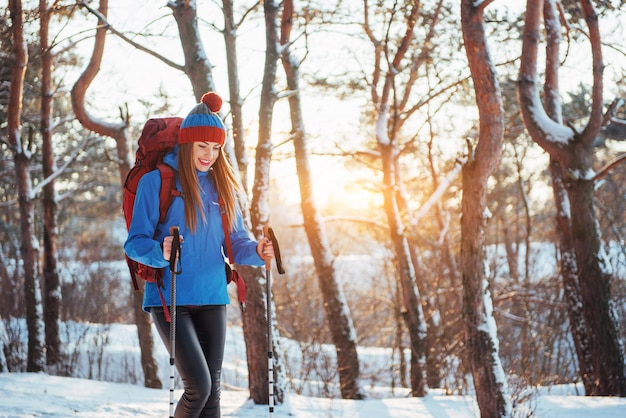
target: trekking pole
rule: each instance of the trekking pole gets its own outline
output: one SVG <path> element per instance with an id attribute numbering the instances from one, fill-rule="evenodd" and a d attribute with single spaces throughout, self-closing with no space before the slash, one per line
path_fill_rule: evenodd
<path id="1" fill-rule="evenodd" d="M 265 260 L 266 282 L 266 299 L 268 346 L 268 384 L 269 396 L 268 400 L 269 408 L 269 414 L 270 418 L 273 416 L 274 408 L 274 395 L 273 391 L 274 387 L 273 358 L 273 343 L 272 336 L 271 313 L 271 276 L 270 271 L 271 259 Z M 274 256 L 279 274 L 284 274 L 278 243 L 273 231 L 268 225 L 263 228 L 265 237 L 270 239 L 272 243 L 274 251 Z"/>
<path id="2" fill-rule="evenodd" d="M 176 275 L 182 273 L 182 268 L 176 269 L 176 265 L 179 261 L 181 249 L 180 243 L 179 228 L 178 226 L 172 226 L 169 233 L 173 236 L 170 260 L 171 283 L 170 302 L 170 390 L 169 413 L 170 418 L 174 418 L 174 386 L 175 364 L 175 346 L 176 324 Z"/>

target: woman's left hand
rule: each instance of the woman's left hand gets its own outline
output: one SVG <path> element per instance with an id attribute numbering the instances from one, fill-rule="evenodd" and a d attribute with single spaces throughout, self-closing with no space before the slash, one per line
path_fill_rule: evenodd
<path id="1" fill-rule="evenodd" d="M 258 242 L 257 247 L 257 252 L 260 258 L 264 260 L 271 260 L 274 256 L 274 251 L 272 243 L 269 238 L 264 237 Z"/>

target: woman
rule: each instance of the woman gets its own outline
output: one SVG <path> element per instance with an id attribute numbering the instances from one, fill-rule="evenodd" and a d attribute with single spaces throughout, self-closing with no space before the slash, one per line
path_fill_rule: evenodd
<path id="1" fill-rule="evenodd" d="M 271 241 L 265 238 L 258 242 L 251 240 L 244 226 L 236 197 L 241 188 L 223 151 L 226 134 L 224 124 L 217 114 L 222 104 L 222 99 L 215 93 L 209 91 L 182 122 L 176 148 L 164 157 L 164 161 L 177 171 L 177 188 L 184 196 L 174 198 L 164 222 L 159 224 L 159 193 L 161 180 L 158 170 L 145 174 L 139 182 L 128 237 L 123 248 L 130 258 L 147 265 L 165 269 L 164 283 L 166 287 L 162 292 L 169 307 L 170 282 L 169 261 L 173 238 L 169 232 L 171 226 L 178 226 L 183 244 L 180 255 L 180 270 L 176 282 L 176 366 L 184 385 L 184 392 L 176 407 L 175 417 L 220 417 L 220 379 L 225 342 L 226 322 L 226 305 L 229 301 L 224 263 L 224 235 L 218 197 L 222 198 L 228 222 L 235 263 L 260 266 L 274 255 Z M 170 351 L 169 327 L 156 283 L 146 283 L 142 308 L 150 314 L 166 347 Z"/>

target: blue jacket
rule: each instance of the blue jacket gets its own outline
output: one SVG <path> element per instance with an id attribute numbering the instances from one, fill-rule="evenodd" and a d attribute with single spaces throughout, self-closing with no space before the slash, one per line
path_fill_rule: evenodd
<path id="1" fill-rule="evenodd" d="M 138 185 L 130 228 L 124 249 L 129 258 L 149 266 L 166 269 L 163 279 L 166 288 L 161 290 L 169 307 L 171 276 L 168 261 L 164 259 L 161 245 L 165 236 L 169 235 L 170 226 L 178 226 L 183 242 L 180 256 L 182 273 L 176 275 L 176 302 L 177 306 L 190 305 L 223 305 L 229 303 L 224 263 L 225 243 L 217 192 L 212 175 L 207 172 L 197 172 L 203 192 L 201 194 L 207 220 L 203 222 L 199 211 L 196 233 L 192 234 L 185 223 L 183 198 L 179 197 L 174 198 L 163 223 L 159 225 L 159 193 L 161 182 L 160 173 L 156 170 L 143 175 Z M 257 242 L 251 239 L 245 227 L 240 213 L 237 213 L 236 228 L 231 234 L 231 241 L 236 264 L 263 266 L 265 262 L 259 257 L 256 251 Z M 156 283 L 146 283 L 144 293 L 143 310 L 149 313 L 150 307 L 162 307 Z M 164 161 L 177 170 L 177 156 L 178 147 L 164 157 Z M 177 177 L 177 189 L 183 190 Z"/>

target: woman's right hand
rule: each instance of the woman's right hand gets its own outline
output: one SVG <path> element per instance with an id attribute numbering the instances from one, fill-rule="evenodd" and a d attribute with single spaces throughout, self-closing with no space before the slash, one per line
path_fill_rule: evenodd
<path id="1" fill-rule="evenodd" d="M 166 236 L 163 241 L 163 255 L 164 259 L 169 261 L 171 256 L 172 243 L 174 238 L 173 236 Z M 183 239 L 182 235 L 179 236 L 180 242 L 182 245 Z"/>

